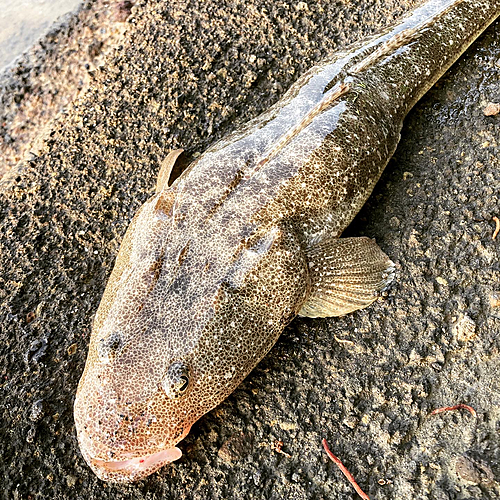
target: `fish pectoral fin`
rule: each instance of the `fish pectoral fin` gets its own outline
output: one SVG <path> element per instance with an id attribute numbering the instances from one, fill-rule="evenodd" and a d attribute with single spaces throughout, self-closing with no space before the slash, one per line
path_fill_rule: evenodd
<path id="1" fill-rule="evenodd" d="M 156 193 L 158 193 L 163 189 L 171 184 L 170 180 L 173 169 L 175 165 L 180 163 L 184 163 L 183 158 L 184 149 L 178 149 L 171 151 L 163 161 L 158 175 L 156 187 Z"/>
<path id="2" fill-rule="evenodd" d="M 307 317 L 322 317 L 341 316 L 365 307 L 375 301 L 380 294 L 393 280 L 395 268 L 393 263 L 372 239 L 365 237 L 339 238 L 324 239 L 310 248 L 306 253 L 308 261 L 311 284 L 310 294 L 298 314 Z"/>

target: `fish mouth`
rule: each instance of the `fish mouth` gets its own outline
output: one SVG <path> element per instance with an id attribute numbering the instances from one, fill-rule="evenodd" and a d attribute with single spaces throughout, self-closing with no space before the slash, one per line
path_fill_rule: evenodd
<path id="1" fill-rule="evenodd" d="M 174 447 L 151 454 L 118 461 L 107 461 L 95 458 L 90 458 L 90 464 L 95 473 L 103 480 L 119 482 L 131 482 L 136 481 L 154 472 L 166 464 L 179 459 L 182 455 L 181 449 Z"/>

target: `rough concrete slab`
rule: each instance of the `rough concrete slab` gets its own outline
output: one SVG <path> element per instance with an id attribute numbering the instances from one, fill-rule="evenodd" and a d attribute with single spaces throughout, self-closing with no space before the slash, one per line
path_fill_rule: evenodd
<path id="1" fill-rule="evenodd" d="M 487 102 L 500 102 L 500 25 L 496 22 L 409 115 L 400 146 L 370 200 L 349 229 L 348 234 L 373 236 L 397 264 L 398 280 L 385 301 L 341 319 L 293 321 L 274 348 L 230 398 L 195 425 L 182 446 L 184 458 L 138 484 L 123 487 L 102 483 L 90 472 L 77 449 L 72 417 L 73 398 L 85 359 L 92 320 L 128 221 L 153 190 L 158 165 L 170 148 L 183 146 L 194 154 L 272 104 L 301 73 L 333 49 L 379 29 L 417 3 L 380 0 L 320 3 L 292 2 L 140 2 L 132 11 L 122 43 L 97 72 L 88 91 L 52 123 L 39 151 L 0 192 L 0 371 L 1 380 L 0 473 L 4 498 L 141 499 L 343 499 L 357 496 L 322 450 L 321 438 L 325 437 L 372 499 L 492 499 L 500 496 L 499 330 L 500 324 L 499 240 L 493 240 L 494 216 L 499 216 L 499 116 L 483 116 Z M 463 410 L 428 416 L 432 409 L 464 402 L 476 408 L 477 418 Z M 282 440 L 286 456 L 271 449 L 275 440 Z"/>
<path id="2" fill-rule="evenodd" d="M 126 28 L 125 20 L 129 16 L 132 3 L 128 0 L 110 3 L 105 0 L 87 0 L 81 4 L 73 15 L 67 15 L 49 29 L 46 35 L 40 39 L 20 57 L 16 64 L 0 72 L 0 177 L 9 172 L 15 176 L 23 161 L 37 153 L 51 129 L 51 121 L 68 106 L 88 89 L 93 80 L 94 73 L 98 67 L 104 64 L 109 52 L 116 47 Z"/>

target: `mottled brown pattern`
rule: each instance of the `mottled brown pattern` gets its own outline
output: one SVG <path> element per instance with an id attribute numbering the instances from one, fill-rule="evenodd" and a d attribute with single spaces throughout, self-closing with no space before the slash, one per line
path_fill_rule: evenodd
<path id="1" fill-rule="evenodd" d="M 398 143 L 403 118 L 411 107 L 500 12 L 498 1 L 436 1 L 430 2 L 393 30 L 332 58 L 306 75 L 276 106 L 241 131 L 214 145 L 169 187 L 165 171 L 161 173 L 157 193 L 143 205 L 129 227 L 95 319 L 87 363 L 75 402 L 75 420 L 82 453 L 93 470 L 103 479 L 123 482 L 140 479 L 182 455 L 175 445 L 184 438 L 193 423 L 229 395 L 273 345 L 287 323 L 298 313 L 313 316 L 341 315 L 371 303 L 392 278 L 392 263 L 370 239 L 337 240 L 367 198 Z M 396 45 L 356 75 L 349 71 L 393 37 L 410 28 L 417 34 L 407 45 Z M 325 107 L 320 104 L 331 97 L 339 82 L 349 86 L 349 91 Z M 309 120 L 313 109 L 321 110 Z"/>

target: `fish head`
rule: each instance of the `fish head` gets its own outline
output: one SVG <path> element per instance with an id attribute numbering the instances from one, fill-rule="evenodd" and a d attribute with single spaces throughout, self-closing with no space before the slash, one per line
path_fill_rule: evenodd
<path id="1" fill-rule="evenodd" d="M 74 415 L 80 449 L 89 466 L 103 480 L 122 482 L 136 481 L 154 472 L 164 465 L 181 457 L 181 451 L 176 446 L 188 433 L 193 423 L 224 400 L 238 385 L 270 349 L 287 323 L 297 314 L 307 294 L 307 266 L 298 241 L 291 231 L 271 222 L 244 228 L 232 217 L 226 227 L 217 222 L 197 236 L 184 227 L 180 230 L 164 215 L 168 204 L 157 194 L 143 206 L 130 225 L 122 243 L 117 260 L 94 321 L 88 356 L 75 401 Z"/>

